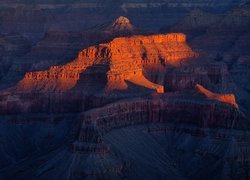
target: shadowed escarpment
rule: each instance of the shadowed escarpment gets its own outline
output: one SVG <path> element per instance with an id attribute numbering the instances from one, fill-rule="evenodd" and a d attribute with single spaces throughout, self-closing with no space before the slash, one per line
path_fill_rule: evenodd
<path id="1" fill-rule="evenodd" d="M 99 108 L 90 110 L 79 116 L 79 118 L 82 124 L 79 130 L 77 141 L 71 146 L 75 152 L 87 153 L 90 146 L 86 146 L 86 143 L 90 143 L 96 144 L 96 148 L 92 149 L 92 151 L 97 152 L 101 149 L 98 148 L 102 143 L 102 137 L 107 133 L 115 129 L 123 128 L 129 126 L 133 126 L 141 124 L 174 123 L 181 123 L 192 124 L 199 127 L 206 128 L 220 127 L 221 128 L 250 129 L 250 123 L 245 118 L 243 114 L 239 112 L 237 108 L 232 104 L 226 103 L 211 99 L 208 101 L 202 96 L 195 96 L 190 93 L 188 98 L 177 94 L 171 94 L 152 99 L 150 98 L 147 99 L 143 98 L 124 100 Z"/>
<path id="2" fill-rule="evenodd" d="M 238 123 L 242 116 L 234 106 L 230 104 L 226 103 L 222 103 L 218 101 L 212 100 L 208 102 L 202 97 L 197 97 L 190 95 L 190 98 L 185 98 L 177 94 L 163 96 L 158 99 L 145 99 L 141 98 L 128 100 L 119 101 L 115 103 L 99 108 L 88 111 L 83 114 L 80 118 L 84 124 L 89 123 L 93 124 L 101 132 L 107 132 L 113 129 L 118 128 L 125 126 L 130 126 L 136 124 L 153 123 L 176 122 L 181 122 L 194 124 L 201 127 L 214 127 L 237 128 L 249 128 L 249 123 L 247 127 L 245 123 Z"/>

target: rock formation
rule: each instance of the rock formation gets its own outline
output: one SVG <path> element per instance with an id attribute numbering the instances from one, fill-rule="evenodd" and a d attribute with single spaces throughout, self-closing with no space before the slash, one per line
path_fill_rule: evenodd
<path id="1" fill-rule="evenodd" d="M 115 21 L 114 21 L 112 25 L 108 26 L 105 30 L 107 32 L 113 34 L 113 33 L 126 34 L 134 34 L 139 31 L 133 24 L 131 24 L 129 19 L 123 16 L 118 17 Z"/>
<path id="2" fill-rule="evenodd" d="M 79 136 L 79 141 L 97 143 L 97 138 L 113 129 L 139 124 L 152 123 L 180 122 L 185 123 L 194 124 L 201 127 L 206 127 L 241 128 L 247 128 L 248 130 L 250 124 L 247 121 L 237 109 L 236 104 L 232 104 L 225 96 L 216 95 L 202 88 L 203 92 L 205 91 L 206 95 L 210 97 L 210 102 L 207 101 L 206 97 L 199 97 L 189 94 L 189 97 L 183 97 L 183 95 L 177 94 L 170 94 L 166 96 L 162 96 L 157 99 L 148 99 L 142 98 L 119 101 L 106 106 L 88 111 L 81 115 L 82 125 Z M 96 139 L 89 135 L 85 129 L 90 125 L 95 132 Z"/>
<path id="3" fill-rule="evenodd" d="M 190 47 L 186 43 L 186 35 L 173 33 L 172 34 L 168 34 L 145 36 L 139 36 L 116 38 L 108 43 L 96 45 L 80 51 L 77 58 L 71 62 L 61 66 L 52 66 L 49 70 L 26 73 L 25 78 L 19 82 L 16 90 L 21 91 L 51 91 L 64 92 L 75 88 L 80 84 L 84 85 L 83 81 L 94 78 L 96 81 L 91 83 L 93 84 L 89 86 L 96 86 L 92 83 L 100 84 L 104 84 L 105 88 L 102 90 L 107 91 L 126 89 L 128 88 L 126 81 L 128 81 L 139 86 L 142 86 L 146 88 L 155 90 L 160 93 L 164 92 L 163 87 L 160 85 L 155 84 L 146 79 L 143 74 L 143 66 L 150 64 L 161 64 L 175 66 L 179 66 L 182 60 L 197 57 L 197 53 L 193 52 Z"/>
<path id="4" fill-rule="evenodd" d="M 0 67 L 1 90 L 21 80 L 15 87 L 0 92 L 0 179 L 65 179 L 69 180 L 92 179 L 158 179 L 204 179 L 248 179 L 250 170 L 250 147 L 249 94 L 250 90 L 249 7 L 243 5 L 232 11 L 225 11 L 234 3 L 246 2 L 246 0 L 229 1 L 225 0 L 170 0 L 118 0 L 52 0 L 38 0 L 34 1 L 20 0 L 2 0 L 0 4 L 0 33 L 18 32 L 32 41 L 31 45 L 26 39 L 18 35 L 0 35 Z M 186 33 L 193 51 L 186 43 L 186 35 L 179 33 L 151 35 L 165 22 L 169 31 Z M 128 14 L 132 21 L 122 16 L 109 25 L 108 22 L 122 14 Z M 180 23 L 176 22 L 190 10 L 194 11 Z M 137 27 L 148 29 L 142 32 Z M 192 10 L 198 6 L 201 10 Z M 177 23 L 176 27 L 169 26 Z M 78 56 L 73 59 L 78 51 Z"/>
<path id="5" fill-rule="evenodd" d="M 231 104 L 234 105 L 237 109 L 238 107 L 238 106 L 236 102 L 235 97 L 233 94 L 220 94 L 214 93 L 206 89 L 202 86 L 198 84 L 197 83 L 196 88 L 199 92 L 200 93 L 206 96 L 206 98 L 210 99 L 211 100 L 215 100 Z"/>

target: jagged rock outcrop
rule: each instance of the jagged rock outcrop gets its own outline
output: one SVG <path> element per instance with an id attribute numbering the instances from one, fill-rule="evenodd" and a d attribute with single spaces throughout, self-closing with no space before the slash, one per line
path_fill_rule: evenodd
<path id="1" fill-rule="evenodd" d="M 90 82 L 89 86 L 94 86 L 99 83 L 102 84 L 104 90 L 110 91 L 118 89 L 127 89 L 128 87 L 126 81 L 130 81 L 132 83 L 149 89 L 153 89 L 160 93 L 164 91 L 162 86 L 151 82 L 145 78 L 142 72 L 143 66 L 150 64 L 162 64 L 174 66 L 179 66 L 182 60 L 197 57 L 197 53 L 193 52 L 190 47 L 186 43 L 186 36 L 183 34 L 172 33 L 172 34 L 144 36 L 139 36 L 116 38 L 108 43 L 96 45 L 80 51 L 78 57 L 73 61 L 62 66 L 52 66 L 49 70 L 45 71 L 32 72 L 26 73 L 25 78 L 19 82 L 15 90 L 20 91 L 52 91 L 62 92 L 70 90 L 80 84 L 84 91 L 84 81 L 89 79 L 96 78 L 95 82 Z"/>
<path id="2" fill-rule="evenodd" d="M 237 108 L 238 108 L 238 104 L 236 103 L 235 96 L 232 94 L 220 94 L 214 93 L 206 89 L 202 86 L 198 84 L 195 86 L 196 88 L 199 92 L 200 93 L 206 96 L 206 98 L 213 100 L 215 100 L 231 104 L 233 105 Z"/>

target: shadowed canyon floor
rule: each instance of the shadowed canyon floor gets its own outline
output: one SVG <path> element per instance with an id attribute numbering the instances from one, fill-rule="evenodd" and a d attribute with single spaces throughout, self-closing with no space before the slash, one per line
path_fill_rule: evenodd
<path id="1" fill-rule="evenodd" d="M 244 161 L 249 155 L 248 152 L 249 147 L 248 143 L 250 134 L 238 131 L 218 129 L 214 130 L 208 129 L 201 129 L 187 125 L 177 126 L 173 124 L 165 125 L 157 125 L 153 124 L 129 127 L 122 129 L 116 129 L 107 134 L 103 138 L 103 143 L 108 145 L 108 152 L 90 153 L 91 149 L 89 144 L 89 150 L 85 152 L 71 152 L 66 142 L 70 142 L 71 134 L 69 130 L 74 121 L 63 120 L 56 124 L 13 125 L 1 125 L 1 135 L 5 136 L 6 141 L 10 141 L 13 143 L 1 143 L 1 150 L 1 164 L 4 168 L 0 171 L 1 178 L 6 179 L 15 179 L 18 174 L 18 179 L 25 179 L 28 177 L 31 179 L 80 179 L 84 178 L 107 179 L 113 178 L 124 179 L 149 179 L 169 177 L 171 179 L 206 179 L 208 175 L 212 179 L 224 178 L 223 179 L 237 178 L 244 178 L 249 168 Z M 19 139 L 24 139 L 22 147 L 18 144 Z M 33 133 L 32 137 L 28 134 Z"/>

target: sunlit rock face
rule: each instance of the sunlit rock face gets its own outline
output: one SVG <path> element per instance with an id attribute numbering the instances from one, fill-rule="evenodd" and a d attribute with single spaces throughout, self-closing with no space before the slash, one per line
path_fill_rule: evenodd
<path id="1" fill-rule="evenodd" d="M 198 57 L 198 54 L 192 51 L 190 47 L 186 43 L 186 38 L 184 34 L 167 34 L 163 35 L 139 36 L 116 38 L 109 43 L 96 45 L 80 51 L 78 57 L 73 61 L 62 66 L 54 66 L 46 71 L 34 72 L 26 73 L 25 78 L 18 83 L 16 91 L 46 91 L 51 92 L 55 91 L 62 92 L 77 88 L 77 84 L 95 78 L 97 80 L 88 85 L 93 86 L 99 83 L 103 84 L 106 87 L 102 90 L 109 91 L 119 89 L 126 89 L 127 85 L 125 81 L 129 81 L 140 86 L 151 89 L 154 89 L 158 92 L 163 92 L 163 87 L 151 82 L 145 78 L 142 72 L 144 65 L 151 64 L 157 64 L 159 65 L 164 64 L 174 66 L 179 66 L 181 61 L 186 59 Z M 83 88 L 77 90 L 84 90 L 84 86 Z"/>
<path id="2" fill-rule="evenodd" d="M 235 97 L 233 94 L 225 94 L 221 95 L 221 94 L 214 93 L 206 89 L 202 86 L 198 84 L 197 83 L 196 87 L 198 91 L 202 94 L 206 96 L 206 98 L 210 99 L 211 100 L 216 100 L 222 102 L 223 102 L 234 105 L 237 109 L 238 107 L 238 106 L 236 102 Z"/>

